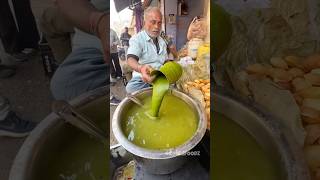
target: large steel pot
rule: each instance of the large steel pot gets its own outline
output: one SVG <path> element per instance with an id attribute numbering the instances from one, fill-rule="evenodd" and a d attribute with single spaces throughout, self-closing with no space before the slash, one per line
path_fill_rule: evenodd
<path id="1" fill-rule="evenodd" d="M 276 119 L 266 112 L 259 106 L 224 89 L 216 88 L 213 94 L 212 99 L 214 103 L 212 107 L 215 111 L 219 112 L 236 121 L 241 126 L 247 130 L 262 146 L 280 160 L 282 169 L 288 180 L 310 180 L 309 172 L 301 149 L 292 138 L 291 133 L 282 128 L 277 122 Z M 52 146 L 58 146 L 60 141 L 64 141 L 65 137 L 69 135 L 70 128 L 74 128 L 65 123 L 54 114 L 51 114 L 43 120 L 29 136 L 25 141 L 17 155 L 10 172 L 9 180 L 36 180 L 36 175 L 39 171 L 38 167 L 42 165 L 46 166 L 48 162 L 46 162 L 47 156 L 51 156 L 53 152 L 49 150 Z M 88 93 L 77 98 L 70 103 L 82 110 L 85 106 L 90 106 L 98 101 L 107 100 L 109 93 L 109 87 L 104 87 Z M 110 113 L 107 109 L 105 112 Z M 129 101 L 127 98 L 125 101 Z"/>
<path id="2" fill-rule="evenodd" d="M 53 150 L 62 146 L 65 147 L 72 138 L 77 134 L 74 133 L 84 133 L 76 128 L 66 123 L 55 114 L 51 113 L 34 129 L 25 141 L 19 151 L 13 163 L 8 180 L 40 180 L 38 176 L 41 170 L 46 169 L 43 167 L 48 167 L 48 161 L 49 157 L 56 157 L 58 153 Z M 97 116 L 102 113 L 105 118 L 109 117 L 109 112 L 107 103 L 109 96 L 109 87 L 107 86 L 86 93 L 76 98 L 69 103 L 74 106 L 83 113 L 87 112 L 86 109 L 97 108 L 90 115 L 86 114 L 91 120 L 95 121 Z M 106 130 L 108 129 L 109 121 L 103 123 L 104 128 L 100 123 L 100 127 Z M 95 112 L 99 114 L 94 114 Z M 107 150 L 106 155 L 107 157 Z"/>
<path id="3" fill-rule="evenodd" d="M 138 163 L 150 173 L 155 174 L 168 174 L 173 172 L 182 166 L 189 157 L 190 156 L 183 156 L 200 142 L 206 131 L 206 127 L 207 123 L 205 114 L 203 110 L 197 102 L 193 99 L 187 95 L 179 91 L 171 89 L 167 92 L 181 99 L 191 106 L 194 111 L 197 115 L 198 119 L 198 127 L 195 133 L 188 141 L 181 145 L 177 147 L 164 150 L 154 150 L 143 148 L 134 144 L 128 140 L 123 131 L 121 127 L 121 123 L 124 118 L 123 117 L 134 104 L 129 98 L 126 98 L 119 104 L 114 113 L 112 121 L 112 129 L 115 136 L 119 143 L 128 151 L 134 155 Z M 148 88 L 137 91 L 133 95 L 140 99 L 144 99 L 144 98 L 152 95 L 152 88 Z"/>
<path id="4" fill-rule="evenodd" d="M 307 165 L 305 161 L 302 149 L 294 139 L 292 133 L 285 129 L 280 125 L 280 121 L 267 112 L 263 110 L 263 108 L 257 104 L 240 96 L 233 92 L 220 87 L 215 87 L 213 90 L 213 110 L 224 115 L 235 122 L 246 130 L 249 134 L 253 136 L 256 140 L 270 155 L 270 157 L 277 159 L 282 169 L 282 175 L 287 180 L 309 180 L 310 176 Z"/>

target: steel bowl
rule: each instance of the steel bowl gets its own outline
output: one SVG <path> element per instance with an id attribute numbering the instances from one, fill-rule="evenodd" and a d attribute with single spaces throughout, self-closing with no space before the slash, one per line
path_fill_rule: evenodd
<path id="1" fill-rule="evenodd" d="M 175 171 L 183 165 L 188 158 L 189 157 L 184 155 L 193 148 L 200 142 L 206 131 L 207 122 L 204 110 L 200 107 L 199 103 L 187 95 L 177 90 L 173 89 L 169 89 L 168 94 L 171 94 L 179 98 L 188 104 L 193 109 L 197 116 L 198 120 L 198 127 L 196 131 L 192 137 L 187 141 L 183 144 L 177 147 L 168 149 L 160 150 L 156 150 L 144 148 L 136 145 L 129 141 L 125 135 L 122 129 L 121 124 L 124 119 L 124 115 L 126 115 L 128 111 L 134 104 L 129 98 L 126 98 L 119 104 L 114 113 L 112 121 L 112 129 L 115 137 L 122 146 L 128 151 L 134 155 L 136 160 L 141 164 L 141 166 L 147 169 L 149 173 L 156 174 L 168 174 Z M 137 91 L 133 95 L 140 99 L 143 99 L 147 97 L 152 95 L 152 88 L 148 88 Z"/>
<path id="2" fill-rule="evenodd" d="M 291 132 L 280 125 L 280 120 L 276 118 L 266 111 L 261 106 L 246 98 L 240 96 L 232 91 L 217 86 L 212 90 L 213 108 L 214 111 L 222 114 L 232 120 L 246 130 L 269 155 L 276 160 L 282 170 L 281 179 L 292 180 L 309 180 L 310 176 L 307 164 L 306 163 L 302 149 L 303 147 L 299 146 Z"/>
<path id="3" fill-rule="evenodd" d="M 55 149 L 60 149 L 67 146 L 69 141 L 72 141 L 72 137 L 76 136 L 76 133 L 84 133 L 76 128 L 66 123 L 55 114 L 51 113 L 35 128 L 27 138 L 20 149 L 15 159 L 11 168 L 9 176 L 9 180 L 40 180 L 38 175 L 44 172 L 40 172 L 47 169 L 50 157 L 55 157 L 60 152 L 55 152 Z M 92 107 L 99 107 L 98 112 L 106 112 L 105 116 L 108 117 L 109 110 L 106 109 L 109 96 L 109 88 L 110 87 L 107 86 L 88 92 L 76 98 L 69 103 L 77 108 L 81 112 L 86 109 Z M 90 114 L 92 115 L 87 117 L 94 117 L 98 114 Z M 109 127 L 102 127 L 105 131 Z M 92 118 L 93 122 L 96 119 Z M 103 124 L 109 124 L 108 122 Z M 106 153 L 107 156 L 107 150 Z"/>

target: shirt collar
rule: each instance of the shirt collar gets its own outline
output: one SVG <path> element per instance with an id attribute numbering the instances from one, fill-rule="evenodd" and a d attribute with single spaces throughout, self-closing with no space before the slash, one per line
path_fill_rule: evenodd
<path id="1" fill-rule="evenodd" d="M 148 41 L 152 40 L 151 39 L 151 37 L 147 34 L 146 30 L 142 30 L 144 31 L 142 32 L 145 40 Z"/>
<path id="2" fill-rule="evenodd" d="M 161 52 L 165 49 L 162 48 L 163 43 L 166 43 L 162 40 L 161 36 L 158 36 L 157 39 L 158 39 L 158 43 L 160 48 L 159 53 L 163 53 Z M 145 40 L 149 42 L 153 42 L 151 37 L 147 34 L 146 30 L 143 30 L 142 32 Z"/>

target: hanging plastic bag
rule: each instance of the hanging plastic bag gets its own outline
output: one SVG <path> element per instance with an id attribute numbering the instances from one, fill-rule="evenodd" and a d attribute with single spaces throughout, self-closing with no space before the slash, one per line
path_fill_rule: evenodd
<path id="1" fill-rule="evenodd" d="M 187 39 L 190 40 L 193 38 L 205 39 L 207 35 L 207 26 L 206 19 L 198 16 L 196 16 L 192 21 L 189 26 L 189 27 L 187 35 Z"/>

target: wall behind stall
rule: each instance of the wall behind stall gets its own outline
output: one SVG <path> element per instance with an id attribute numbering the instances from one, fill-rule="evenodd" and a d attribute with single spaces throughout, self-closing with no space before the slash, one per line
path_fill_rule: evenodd
<path id="1" fill-rule="evenodd" d="M 177 38 L 176 36 L 177 42 L 177 50 L 178 50 L 183 47 L 183 46 L 187 41 L 187 33 L 189 25 L 194 17 L 200 15 L 204 15 L 204 4 L 205 0 L 186 0 L 184 1 L 188 4 L 188 8 L 189 14 L 186 16 L 177 16 L 177 33 L 176 31 Z"/>
<path id="2" fill-rule="evenodd" d="M 173 44 L 176 45 L 177 41 L 177 25 L 175 24 L 168 24 L 168 18 L 169 14 L 173 14 L 177 15 L 177 5 L 178 1 L 176 0 L 167 0 L 163 1 L 165 2 L 165 20 L 163 22 L 167 23 L 165 25 L 166 31 L 165 29 L 166 34 L 173 37 Z"/>

